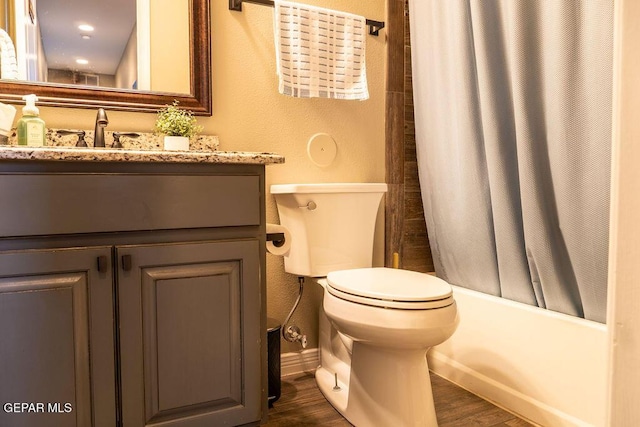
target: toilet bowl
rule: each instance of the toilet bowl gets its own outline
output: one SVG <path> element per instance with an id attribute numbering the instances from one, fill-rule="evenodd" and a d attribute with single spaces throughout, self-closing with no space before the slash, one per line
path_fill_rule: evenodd
<path id="1" fill-rule="evenodd" d="M 321 337 L 321 365 L 315 374 L 319 387 L 328 400 L 355 426 L 437 426 L 426 357 L 427 349 L 450 338 L 458 324 L 457 308 L 449 285 L 440 279 L 422 273 L 384 268 L 366 268 L 329 273 L 324 285 L 323 311 L 339 340 L 326 340 L 332 332 Z M 336 346 L 344 346 L 346 352 L 335 351 Z M 334 389 L 337 377 L 340 390 Z"/>
<path id="2" fill-rule="evenodd" d="M 378 207 L 386 188 L 386 184 L 290 184 L 270 186 L 275 196 L 281 223 L 291 231 L 291 251 L 285 259 L 285 271 L 296 275 L 314 277 L 324 289 L 323 303 L 319 311 L 319 336 L 320 366 L 316 372 L 316 380 L 320 390 L 331 404 L 356 427 L 437 426 L 426 356 L 427 349 L 448 339 L 454 332 L 458 324 L 457 308 L 449 284 L 431 275 L 398 269 L 372 268 L 373 235 Z"/>

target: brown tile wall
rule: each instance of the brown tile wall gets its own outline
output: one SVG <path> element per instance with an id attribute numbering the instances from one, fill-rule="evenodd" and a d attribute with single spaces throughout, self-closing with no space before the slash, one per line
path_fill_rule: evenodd
<path id="1" fill-rule="evenodd" d="M 389 0 L 387 22 L 388 48 L 388 63 L 386 97 L 386 179 L 389 189 L 386 199 L 386 233 L 385 264 L 391 267 L 394 253 L 400 254 L 400 268 L 424 272 L 434 271 L 425 222 L 417 170 L 411 70 L 411 51 L 407 0 Z"/>

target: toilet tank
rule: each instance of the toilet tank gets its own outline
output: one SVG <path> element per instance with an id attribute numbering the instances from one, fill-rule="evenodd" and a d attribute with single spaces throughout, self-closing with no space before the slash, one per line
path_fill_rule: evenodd
<path id="1" fill-rule="evenodd" d="M 379 206 L 383 195 L 387 190 L 387 185 L 382 183 L 334 183 L 330 184 L 293 184 L 271 185 L 271 192 L 275 197 L 281 225 L 287 227 L 291 233 L 291 248 L 288 256 L 284 256 L 285 272 L 302 276 L 317 277 L 324 277 L 331 271 L 372 266 L 373 244 L 376 219 Z"/>

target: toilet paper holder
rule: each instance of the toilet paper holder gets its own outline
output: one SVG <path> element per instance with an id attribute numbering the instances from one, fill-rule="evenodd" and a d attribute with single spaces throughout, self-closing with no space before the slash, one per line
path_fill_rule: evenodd
<path id="1" fill-rule="evenodd" d="M 281 232 L 275 232 L 273 233 L 267 233 L 266 235 L 266 239 L 267 241 L 271 241 L 275 247 L 282 247 L 285 243 L 285 234 Z"/>

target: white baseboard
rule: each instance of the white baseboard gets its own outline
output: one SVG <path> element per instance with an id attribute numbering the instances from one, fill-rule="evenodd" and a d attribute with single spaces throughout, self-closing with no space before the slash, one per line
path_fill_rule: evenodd
<path id="1" fill-rule="evenodd" d="M 561 411 L 522 393 L 492 378 L 486 376 L 456 361 L 433 349 L 428 354 L 428 361 L 430 369 L 436 374 L 508 411 L 526 419 L 535 425 L 561 427 L 585 427 L 591 425 L 579 419 Z"/>
<path id="2" fill-rule="evenodd" d="M 319 364 L 319 348 L 312 348 L 310 349 L 306 349 L 299 352 L 294 352 L 286 353 L 281 355 L 281 376 L 285 376 L 305 372 L 314 373 Z"/>

